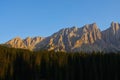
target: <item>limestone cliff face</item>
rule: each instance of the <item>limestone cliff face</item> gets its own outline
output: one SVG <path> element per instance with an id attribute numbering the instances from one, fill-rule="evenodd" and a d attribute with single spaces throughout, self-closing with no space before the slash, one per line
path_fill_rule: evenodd
<path id="1" fill-rule="evenodd" d="M 55 33 L 51 36 L 47 38 L 43 42 L 38 45 L 38 47 L 39 45 L 41 49 L 43 48 L 48 50 L 63 51 L 71 52 L 74 51 L 79 51 L 84 50 L 81 48 L 87 45 L 91 46 L 89 47 L 91 48 L 87 47 L 86 50 L 86 51 L 90 50 L 91 51 L 95 50 L 96 49 L 98 50 L 99 48 L 99 52 L 101 50 L 99 46 L 99 44 L 97 44 L 98 41 L 99 43 L 102 37 L 101 33 L 96 24 L 97 23 L 92 23 L 94 24 L 89 24 L 84 26 L 81 28 L 74 27 L 70 28 L 62 29 L 59 31 Z M 91 47 L 94 47 L 94 46 L 95 44 L 95 48 L 95 49 Z M 97 47 L 96 45 L 97 45 L 98 45 Z"/>
<path id="2" fill-rule="evenodd" d="M 101 33 L 103 33 L 103 37 L 106 42 L 110 42 L 111 44 L 111 42 L 115 44 L 117 40 L 118 41 L 120 38 L 120 24 L 118 23 L 116 23 L 112 22 L 110 28 L 109 28 L 106 30 Z"/>
<path id="3" fill-rule="evenodd" d="M 110 47 L 111 47 L 112 51 L 113 49 L 113 48 L 117 50 L 120 50 L 120 24 L 118 23 L 116 23 L 112 22 L 110 28 L 109 28 L 106 30 L 102 32 L 103 38 L 106 44 Z"/>
<path id="4" fill-rule="evenodd" d="M 45 38 L 37 37 L 32 38 L 28 37 L 27 38 L 22 40 L 21 38 L 17 37 L 11 40 L 6 43 L 4 43 L 11 47 L 18 48 L 22 48 L 32 50 L 46 50 L 50 51 L 52 50 L 56 51 L 71 52 L 78 52 L 82 51 L 87 52 L 98 51 L 109 52 L 113 52 L 120 51 L 120 24 L 112 22 L 110 26 L 111 27 L 106 30 L 102 31 L 97 27 L 96 23 L 84 25 L 83 27 L 79 28 L 75 27 L 62 29 L 59 31 L 50 36 Z"/>
<path id="5" fill-rule="evenodd" d="M 11 40 L 4 44 L 10 45 L 8 46 L 12 47 L 17 48 L 22 48 L 27 49 L 27 48 L 23 41 L 20 37 L 17 37 Z"/>
<path id="6" fill-rule="evenodd" d="M 27 37 L 27 38 L 22 40 L 20 37 L 17 37 L 13 39 L 5 43 L 5 44 L 11 46 L 9 47 L 18 48 L 26 49 L 33 50 L 34 49 L 36 44 L 42 41 L 44 38 L 39 37 L 35 37 L 33 38 Z"/>
<path id="7" fill-rule="evenodd" d="M 40 37 L 36 37 L 32 38 L 28 37 L 27 38 L 23 40 L 24 44 L 26 45 L 28 49 L 33 50 L 34 49 L 36 44 L 40 43 L 44 38 Z"/>
<path id="8" fill-rule="evenodd" d="M 77 46 L 75 47 L 80 46 L 83 44 L 92 44 L 96 41 L 100 39 L 101 39 L 101 33 L 96 24 L 95 23 L 93 24 L 86 25 L 82 28 L 81 29 L 83 30 L 80 30 L 82 35 L 80 35 L 79 39 L 75 42 L 77 43 L 73 45 Z M 81 45 L 81 43 L 82 43 L 82 44 Z"/>
<path id="9" fill-rule="evenodd" d="M 90 24 L 83 26 L 85 27 L 80 28 L 82 29 L 81 32 L 82 35 L 77 39 L 74 45 L 73 50 L 78 52 L 79 51 L 84 51 L 88 52 L 95 51 L 101 51 L 102 49 L 102 47 L 104 43 L 102 39 L 102 35 L 100 30 L 97 26 L 96 23 L 92 23 L 94 24 Z"/>

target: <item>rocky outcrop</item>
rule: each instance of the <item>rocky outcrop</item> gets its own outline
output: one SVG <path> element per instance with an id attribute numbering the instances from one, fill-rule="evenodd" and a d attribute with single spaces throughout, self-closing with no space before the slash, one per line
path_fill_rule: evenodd
<path id="1" fill-rule="evenodd" d="M 32 50 L 46 50 L 50 51 L 52 50 L 56 51 L 71 52 L 81 52 L 79 51 L 90 52 L 94 51 L 113 52 L 120 51 L 120 24 L 112 22 L 110 26 L 111 27 L 106 30 L 102 31 L 97 27 L 96 23 L 84 25 L 83 27 L 79 28 L 75 27 L 62 29 L 59 31 L 48 37 L 44 38 L 38 37 L 32 38 L 28 37 L 25 39 L 23 39 L 23 40 L 18 37 L 11 40 L 6 43 L 8 45 L 15 48 L 22 48 Z"/>
<path id="2" fill-rule="evenodd" d="M 9 47 L 20 48 L 27 49 L 27 48 L 23 41 L 20 37 L 17 37 L 13 39 L 5 43 L 5 44 L 11 46 Z"/>
<path id="3" fill-rule="evenodd" d="M 27 38 L 22 40 L 20 37 L 17 37 L 5 43 L 7 45 L 10 47 L 17 48 L 27 49 L 32 50 L 34 49 L 36 44 L 41 42 L 44 38 L 39 37 L 35 37 L 33 38 L 27 37 Z"/>
<path id="4" fill-rule="evenodd" d="M 79 38 L 75 43 L 73 49 L 73 50 L 78 52 L 79 51 L 84 51 L 88 52 L 95 51 L 102 51 L 102 47 L 104 43 L 102 39 L 102 35 L 100 30 L 97 26 L 96 23 L 91 24 L 87 25 L 86 25 L 80 29 L 83 29 L 81 30 L 82 34 L 80 38 L 79 36 Z M 99 44 L 100 43 L 102 44 Z"/>
<path id="5" fill-rule="evenodd" d="M 103 39 L 105 42 L 109 47 L 110 48 L 111 46 L 111 50 L 116 49 L 118 51 L 120 51 L 120 24 L 118 23 L 116 23 L 112 22 L 110 28 L 106 29 L 108 30 L 102 31 Z"/>
<path id="6" fill-rule="evenodd" d="M 36 37 L 32 38 L 31 37 L 27 37 L 27 38 L 23 40 L 24 44 L 26 45 L 28 49 L 32 50 L 36 47 L 34 46 L 41 42 L 44 38 L 40 37 Z"/>
<path id="7" fill-rule="evenodd" d="M 65 51 L 69 52 L 76 51 L 76 52 L 84 50 L 89 51 L 91 51 L 96 50 L 101 51 L 101 44 L 98 43 L 103 41 L 101 40 L 102 36 L 100 31 L 96 24 L 97 23 L 92 23 L 94 24 L 89 24 L 84 26 L 81 28 L 74 27 L 70 28 L 62 29 L 59 31 L 55 33 L 51 36 L 49 37 L 38 45 L 37 45 L 38 47 L 36 48 L 43 49 L 51 50 L 60 51 Z"/>

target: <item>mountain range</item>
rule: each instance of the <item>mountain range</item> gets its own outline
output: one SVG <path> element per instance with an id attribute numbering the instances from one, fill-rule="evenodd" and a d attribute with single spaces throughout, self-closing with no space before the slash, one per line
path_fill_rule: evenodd
<path id="1" fill-rule="evenodd" d="M 120 24 L 118 23 L 112 22 L 109 28 L 103 31 L 101 31 L 98 27 L 96 23 L 89 24 L 85 25 L 84 26 L 79 28 L 74 26 L 75 27 L 67 28 L 62 29 L 55 33 L 50 36 L 44 38 L 42 37 L 33 37 L 35 38 L 28 37 L 25 39 L 21 39 L 20 37 L 16 37 L 11 40 L 3 44 L 9 47 L 18 48 L 33 50 L 46 50 L 50 51 L 52 50 L 56 51 L 69 52 L 78 52 L 82 51 L 87 52 L 94 52 L 92 51 L 99 52 L 115 52 L 120 51 Z"/>

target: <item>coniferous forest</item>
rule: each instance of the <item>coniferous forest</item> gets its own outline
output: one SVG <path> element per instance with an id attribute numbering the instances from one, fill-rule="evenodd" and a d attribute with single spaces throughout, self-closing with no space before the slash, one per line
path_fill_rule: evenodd
<path id="1" fill-rule="evenodd" d="M 86 53 L 82 52 L 78 53 L 68 53 L 60 52 L 48 51 L 41 51 L 33 52 L 28 50 L 20 49 L 9 48 L 1 46 L 0 47 L 0 80 L 120 80 L 120 56 L 119 52 L 117 53 L 104 53 L 100 52 Z"/>

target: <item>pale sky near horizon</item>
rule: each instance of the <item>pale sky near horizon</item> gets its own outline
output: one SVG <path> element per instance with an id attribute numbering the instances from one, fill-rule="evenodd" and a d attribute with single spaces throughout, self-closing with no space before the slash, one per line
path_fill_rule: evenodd
<path id="1" fill-rule="evenodd" d="M 17 36 L 19 36 L 22 38 L 24 38 L 28 36 L 32 37 L 36 36 L 40 36 L 44 37 L 52 35 L 53 33 L 58 31 L 60 29 L 74 26 L 81 27 L 86 24 L 90 24 L 96 22 L 98 26 L 101 30 L 107 29 L 110 25 L 112 21 L 116 22 L 120 22 L 120 0 L 0 0 L 0 43 L 3 43 Z"/>

